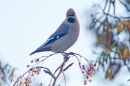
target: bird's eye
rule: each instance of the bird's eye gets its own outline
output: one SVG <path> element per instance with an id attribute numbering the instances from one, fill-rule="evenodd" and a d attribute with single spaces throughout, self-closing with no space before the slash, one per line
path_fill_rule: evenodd
<path id="1" fill-rule="evenodd" d="M 75 16 L 75 12 L 74 11 L 73 16 Z"/>
<path id="2" fill-rule="evenodd" d="M 75 13 L 72 15 L 75 16 Z"/>

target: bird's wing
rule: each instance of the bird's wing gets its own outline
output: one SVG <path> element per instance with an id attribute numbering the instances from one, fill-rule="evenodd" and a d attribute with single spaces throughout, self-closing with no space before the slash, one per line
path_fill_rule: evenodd
<path id="1" fill-rule="evenodd" d="M 43 47 L 47 45 L 52 43 L 62 37 L 68 34 L 70 29 L 70 27 L 66 24 L 63 22 L 55 32 L 42 44 L 38 49 Z"/>

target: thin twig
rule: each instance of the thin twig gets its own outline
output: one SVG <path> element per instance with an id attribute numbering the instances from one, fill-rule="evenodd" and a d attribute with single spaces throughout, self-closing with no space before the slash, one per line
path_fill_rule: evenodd
<path id="1" fill-rule="evenodd" d="M 129 11 L 130 13 L 130 10 L 126 4 L 125 4 L 120 0 L 118 1 L 123 5 L 124 5 L 128 12 Z"/>
<path id="2" fill-rule="evenodd" d="M 64 72 L 63 73 L 65 84 L 65 86 L 66 86 L 66 80 Z"/>
<path id="3" fill-rule="evenodd" d="M 104 12 L 106 8 L 108 0 L 106 0 L 106 1 L 103 11 Z"/>
<path id="4" fill-rule="evenodd" d="M 109 14 L 111 3 L 111 1 L 109 0 L 109 5 L 107 14 L 108 13 Z"/>

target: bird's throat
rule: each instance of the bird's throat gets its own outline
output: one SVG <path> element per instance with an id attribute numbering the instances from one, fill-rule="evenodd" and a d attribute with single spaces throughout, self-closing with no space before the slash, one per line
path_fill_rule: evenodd
<path id="1" fill-rule="evenodd" d="M 74 23 L 75 22 L 74 18 L 70 17 L 68 19 L 69 24 L 70 23 Z"/>

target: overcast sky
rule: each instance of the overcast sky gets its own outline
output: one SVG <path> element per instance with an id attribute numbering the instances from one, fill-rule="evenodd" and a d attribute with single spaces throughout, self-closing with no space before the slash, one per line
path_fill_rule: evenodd
<path id="1" fill-rule="evenodd" d="M 47 52 L 39 53 L 29 56 L 29 54 L 42 44 L 58 27 L 62 22 L 65 18 L 66 12 L 69 8 L 73 8 L 75 11 L 79 20 L 80 24 L 80 36 L 76 44 L 66 51 L 68 51 L 75 52 L 80 54 L 91 60 L 92 59 L 97 59 L 92 57 L 91 58 L 92 50 L 92 43 L 93 43 L 95 39 L 92 33 L 86 31 L 85 29 L 86 29 L 85 25 L 87 22 L 90 23 L 90 21 L 86 21 L 87 17 L 83 14 L 89 10 L 94 1 L 94 3 L 100 3 L 101 1 L 100 2 L 93 0 L 83 0 L 79 1 L 73 0 L 43 0 L 1 0 L 0 3 L 0 60 L 5 61 L 3 62 L 8 63 L 14 67 L 19 68 L 16 72 L 17 76 L 23 73 L 27 70 L 26 65 L 30 64 L 30 60 L 31 60 L 38 57 L 51 54 L 51 52 Z M 75 62 L 75 63 L 68 71 L 67 69 L 66 75 L 70 75 L 67 78 L 67 86 L 83 86 L 83 78 L 78 67 L 78 63 L 75 58 L 71 58 L 68 63 Z M 122 77 L 117 78 L 114 82 L 109 82 L 109 80 L 105 80 L 105 83 L 101 83 L 103 82 L 101 81 L 104 77 L 103 73 L 102 75 L 101 73 L 100 78 L 98 75 L 94 76 L 99 78 L 93 78 L 93 81 L 86 86 L 96 86 L 94 85 L 102 86 L 106 86 L 106 84 L 110 86 L 114 86 L 113 83 L 122 82 L 126 84 L 130 84 L 127 82 L 128 76 L 127 78 L 123 77 L 125 79 L 122 79 Z M 45 61 L 44 66 L 48 67 L 53 71 L 58 67 L 63 59 L 61 55 L 57 55 L 52 57 L 54 58 L 50 58 Z M 42 74 L 44 75 L 40 75 L 40 77 L 36 77 L 36 79 L 39 83 L 43 82 L 45 86 L 47 86 L 49 82 L 50 78 L 50 76 L 46 74 Z M 64 83 L 60 79 L 57 84 L 62 84 L 60 85 L 64 86 Z M 123 74 L 125 73 L 121 73 L 121 77 Z"/>

